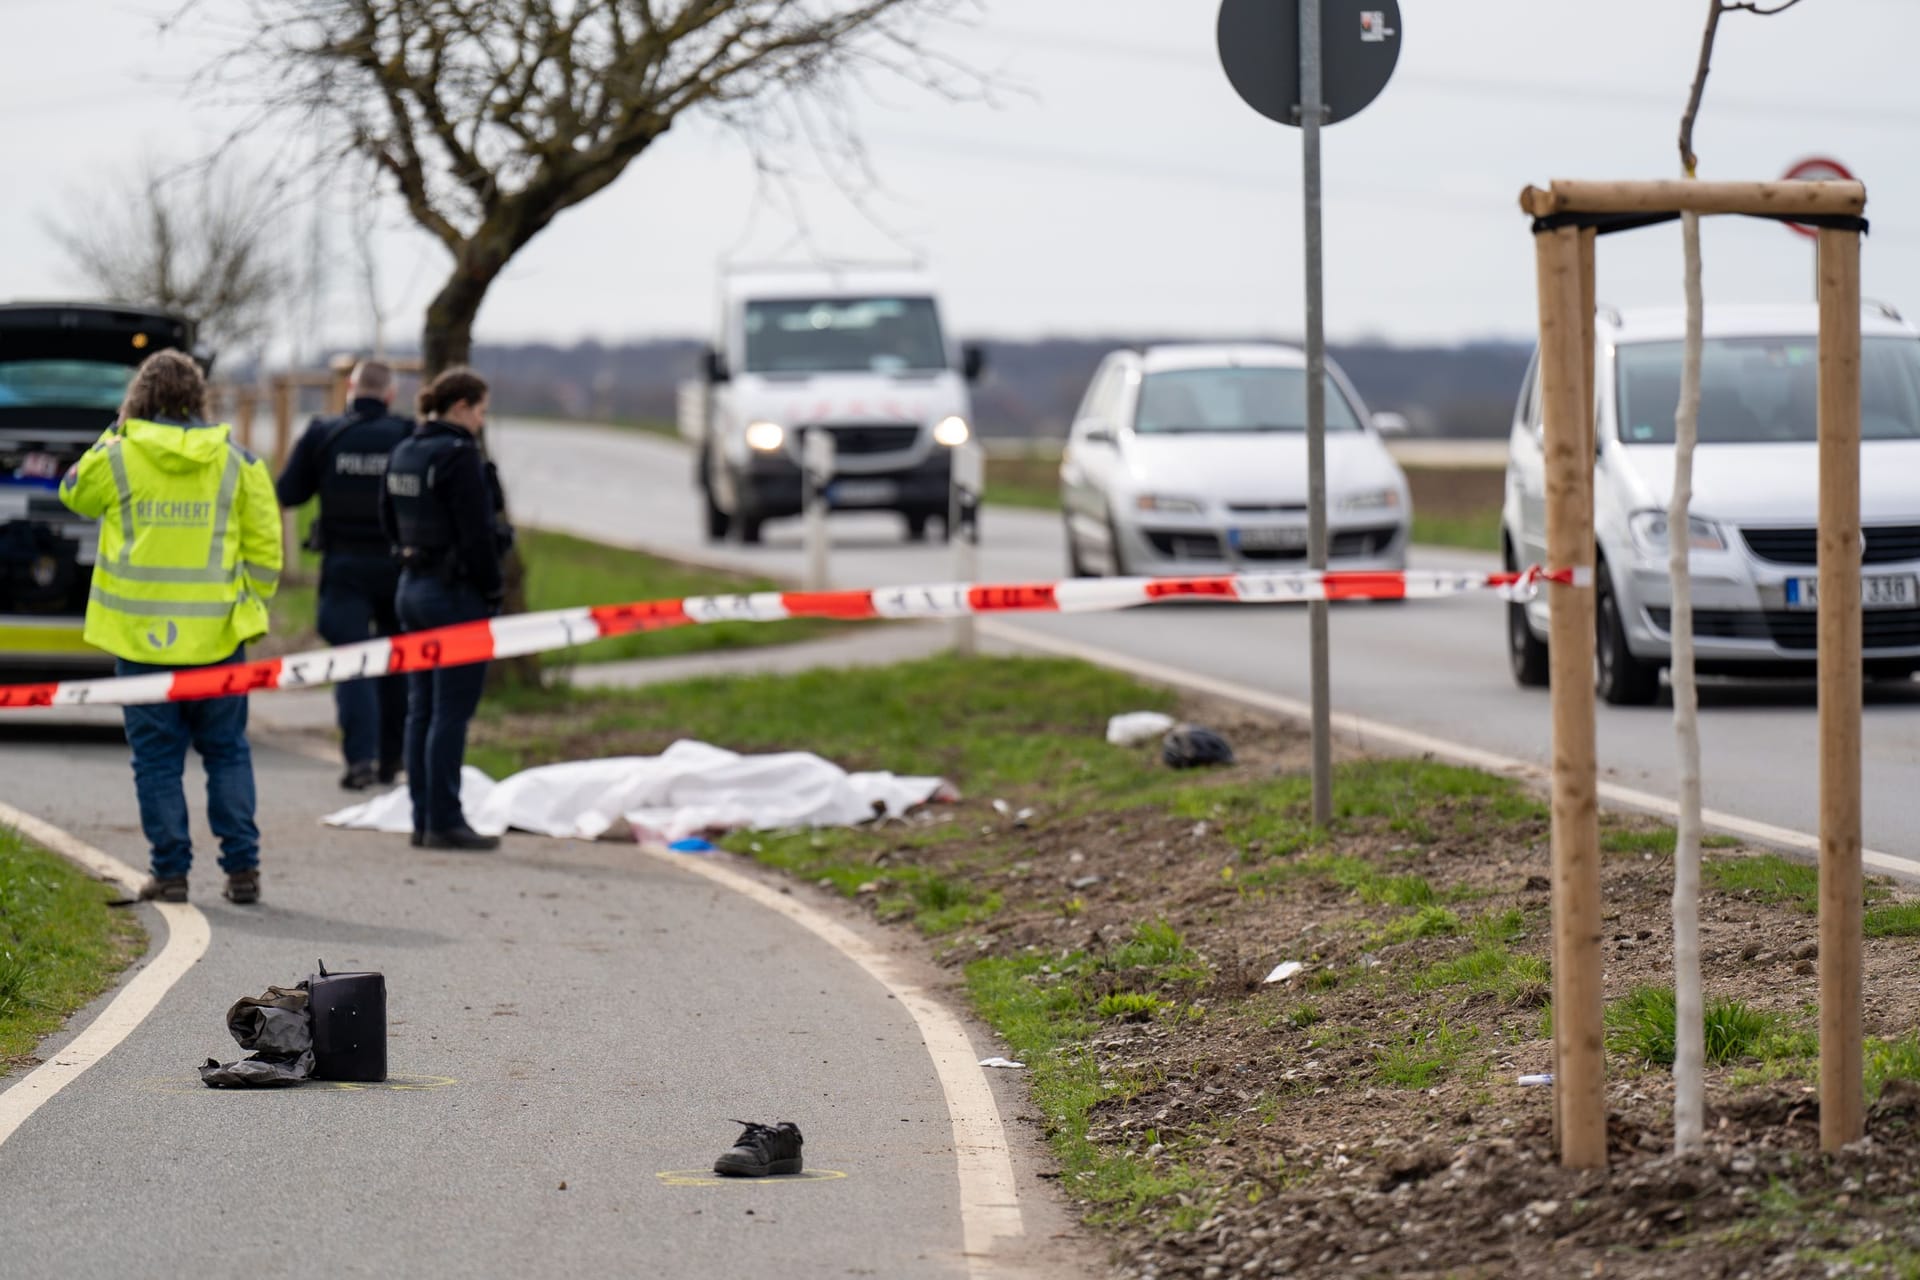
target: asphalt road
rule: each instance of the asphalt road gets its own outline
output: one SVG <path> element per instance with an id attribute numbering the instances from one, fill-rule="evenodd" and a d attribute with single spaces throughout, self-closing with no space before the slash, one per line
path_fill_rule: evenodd
<path id="1" fill-rule="evenodd" d="M 1506 670 L 1500 604 L 1489 595 L 1434 602 L 1340 607 L 1333 611 L 1331 656 L 1334 708 L 1539 765 L 1549 764 L 1550 722 L 1546 692 L 1515 688 Z M 772 522 L 763 547 L 715 546 L 704 541 L 689 457 L 679 442 L 637 432 L 548 424 L 501 423 L 491 433 L 517 520 L 769 573 L 798 575 L 803 565 L 798 521 Z M 1817 726 L 1813 684 L 1809 682 L 1705 682 L 1702 733 L 1706 804 L 1711 808 L 1799 832 L 1817 831 Z M 1309 696 L 1305 610 L 1182 605 L 1076 618 L 1033 616 L 1018 621 L 1021 628 L 1304 701 Z M 1920 863 L 1920 684 L 1869 685 L 1864 725 L 1865 840 L 1869 848 Z M 945 547 L 905 545 L 897 516 L 846 514 L 832 517 L 833 585 L 850 587 L 953 580 L 952 555 Z M 1671 708 L 1602 708 L 1597 722 L 1602 778 L 1670 798 L 1674 792 Z M 982 519 L 981 577 L 999 581 L 1051 580 L 1066 572 L 1060 519 L 1049 513 L 992 508 Z M 1417 551 L 1417 565 L 1494 569 L 1493 558 L 1473 552 Z"/>
<path id="2" fill-rule="evenodd" d="M 949 1110 L 914 1020 L 880 984 L 809 932 L 743 897 L 627 846 L 510 837 L 495 856 L 416 851 L 396 837 L 322 829 L 315 817 L 342 804 L 334 766 L 255 743 L 264 836 L 263 904 L 235 909 L 218 898 L 219 872 L 203 851 L 193 897 L 211 922 L 211 948 L 128 1039 L 0 1143 L 0 1277 L 253 1276 L 964 1276 Z M 223 1019 L 234 998 L 307 977 L 319 957 L 333 970 L 381 969 L 389 981 L 392 1086 L 235 1093 L 202 1088 L 193 1068 L 209 1056 L 239 1057 Z M 109 712 L 0 724 L 0 770 L 9 800 L 137 867 L 145 863 L 126 755 Z M 738 1133 L 729 1117 L 800 1123 L 808 1167 L 846 1176 L 789 1182 L 672 1185 L 661 1172 L 703 1172 Z"/>

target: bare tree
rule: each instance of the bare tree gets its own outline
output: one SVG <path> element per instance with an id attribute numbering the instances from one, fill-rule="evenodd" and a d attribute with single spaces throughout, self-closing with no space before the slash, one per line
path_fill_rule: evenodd
<path id="1" fill-rule="evenodd" d="M 1676 1019 L 1674 1145 L 1680 1152 L 1699 1148 L 1704 1133 L 1704 1010 L 1699 947 L 1702 786 L 1690 571 L 1692 474 L 1699 416 L 1703 335 L 1702 265 L 1698 214 L 1682 214 L 1686 319 L 1680 394 L 1676 412 L 1674 470 L 1667 523 L 1669 563 L 1672 588 L 1670 668 L 1679 773 L 1679 794 L 1673 900 Z M 1795 6 L 1800 0 L 1707 0 L 1708 12 L 1696 72 L 1680 125 L 1679 148 L 1684 177 L 1697 177 L 1698 158 L 1693 150 L 1693 131 L 1701 105 L 1720 19 L 1725 13 L 1741 11 L 1770 16 Z"/>
<path id="2" fill-rule="evenodd" d="M 276 310 L 294 288 L 294 275 L 282 256 L 278 240 L 282 222 L 273 186 L 230 152 L 205 163 L 172 166 L 152 161 L 114 188 L 75 199 L 62 218 L 48 221 L 48 229 L 92 288 L 111 301 L 155 307 L 195 319 L 210 343 L 256 349 L 268 340 Z"/>
<path id="3" fill-rule="evenodd" d="M 373 165 L 399 196 L 411 219 L 438 241 L 453 261 L 426 313 L 421 346 L 427 375 L 468 358 L 473 323 L 487 292 L 513 257 L 565 211 L 602 191 L 682 117 L 703 112 L 749 128 L 769 112 L 805 112 L 811 102 L 831 128 L 836 105 L 865 72 L 887 69 L 946 92 L 968 88 L 967 72 L 927 51 L 919 41 L 926 24 L 971 0 L 249 0 L 255 26 L 221 69 L 263 89 L 264 119 L 298 119 L 338 144 L 335 155 Z"/>

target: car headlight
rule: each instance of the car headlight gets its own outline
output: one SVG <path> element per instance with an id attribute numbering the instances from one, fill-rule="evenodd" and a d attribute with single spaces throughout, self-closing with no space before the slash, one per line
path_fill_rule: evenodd
<path id="1" fill-rule="evenodd" d="M 1138 510 L 1168 514 L 1200 514 L 1204 509 L 1204 505 L 1198 500 L 1190 498 L 1149 494 L 1138 495 L 1135 504 Z"/>
<path id="2" fill-rule="evenodd" d="M 1647 511 L 1635 514 L 1628 523 L 1634 542 L 1645 555 L 1666 555 L 1669 547 L 1669 529 L 1667 512 Z M 1718 551 L 1725 550 L 1727 545 L 1717 526 L 1706 520 L 1689 517 L 1689 545 L 1691 550 Z"/>
<path id="3" fill-rule="evenodd" d="M 970 427 L 963 417 L 955 415 L 943 419 L 934 427 L 933 436 L 936 442 L 946 447 L 957 447 L 966 443 L 970 437 Z"/>
<path id="4" fill-rule="evenodd" d="M 746 430 L 745 437 L 747 444 L 753 449 L 763 452 L 771 452 L 779 449 L 784 442 L 785 432 L 780 424 L 768 421 L 756 421 L 749 424 Z"/>
<path id="5" fill-rule="evenodd" d="M 1342 498 L 1340 504 L 1341 510 L 1356 512 L 1398 510 L 1402 503 L 1399 492 L 1395 487 L 1351 493 Z"/>

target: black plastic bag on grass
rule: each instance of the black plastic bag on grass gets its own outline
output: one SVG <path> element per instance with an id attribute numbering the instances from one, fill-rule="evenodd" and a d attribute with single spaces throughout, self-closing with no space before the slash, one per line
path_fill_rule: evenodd
<path id="1" fill-rule="evenodd" d="M 1215 731 L 1198 725 L 1183 723 L 1175 726 L 1164 736 L 1162 747 L 1162 759 L 1170 768 L 1181 769 L 1234 764 L 1235 758 L 1231 746 Z"/>

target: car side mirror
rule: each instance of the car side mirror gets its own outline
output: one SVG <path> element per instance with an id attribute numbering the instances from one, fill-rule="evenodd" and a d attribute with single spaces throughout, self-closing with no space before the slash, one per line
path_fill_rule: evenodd
<path id="1" fill-rule="evenodd" d="M 716 348 L 709 346 L 703 350 L 702 361 L 704 374 L 709 383 L 724 383 L 730 381 L 730 374 L 725 359 Z"/>
<path id="2" fill-rule="evenodd" d="M 1410 423 L 1404 415 L 1396 412 L 1384 411 L 1372 413 L 1372 424 L 1376 432 L 1383 437 L 1392 436 L 1405 436 L 1411 433 Z"/>
<path id="3" fill-rule="evenodd" d="M 962 345 L 962 370 L 964 379 L 970 383 L 978 381 L 985 369 L 987 364 L 984 348 L 978 344 L 968 343 Z"/>

